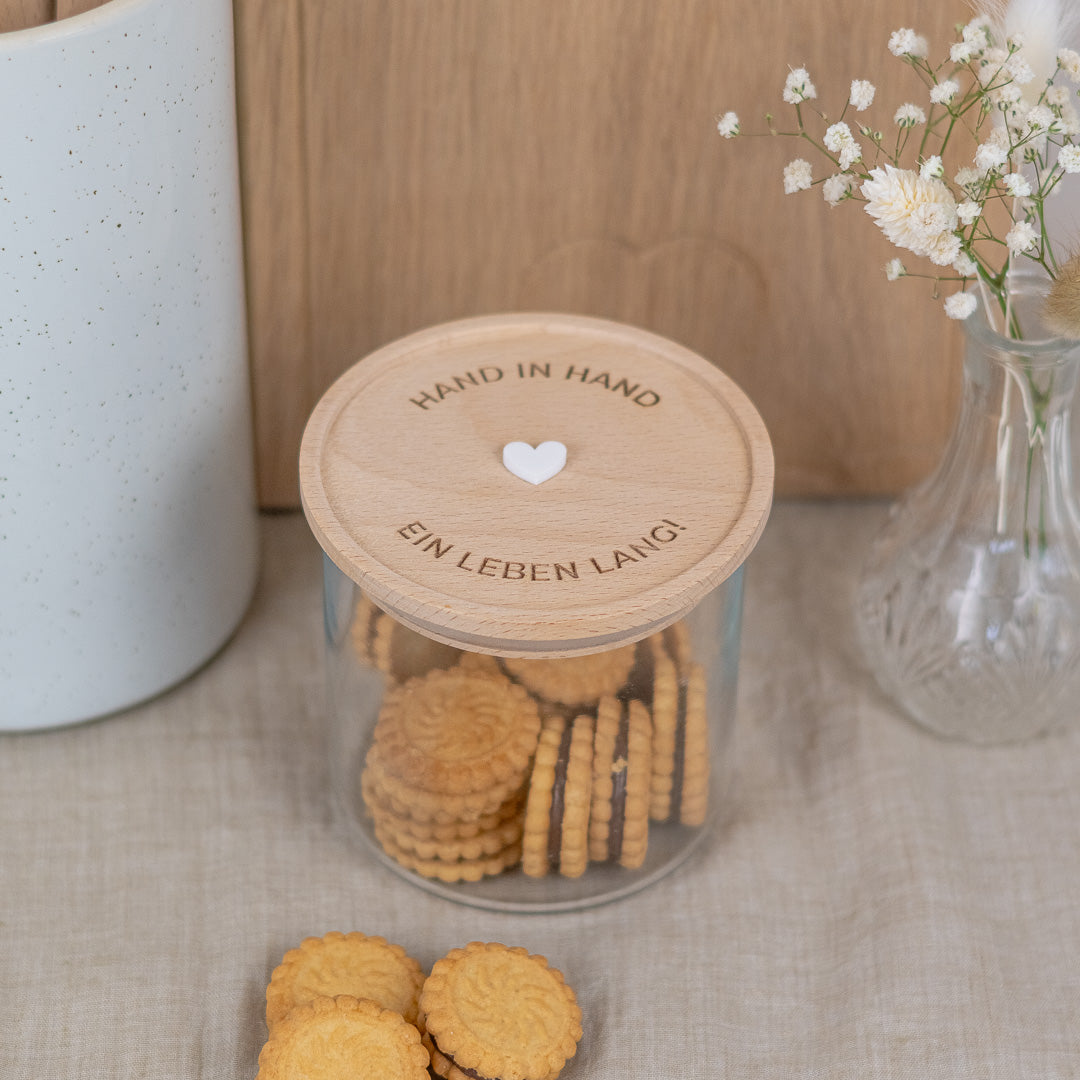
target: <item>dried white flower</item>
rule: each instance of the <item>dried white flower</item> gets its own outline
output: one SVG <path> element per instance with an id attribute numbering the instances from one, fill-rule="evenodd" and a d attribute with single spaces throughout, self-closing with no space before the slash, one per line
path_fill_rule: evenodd
<path id="1" fill-rule="evenodd" d="M 862 151 L 858 144 L 853 141 L 841 149 L 839 156 L 839 162 L 842 169 L 847 170 L 862 158 Z"/>
<path id="2" fill-rule="evenodd" d="M 925 58 L 928 53 L 928 43 L 926 39 L 909 28 L 902 28 L 892 33 L 888 41 L 888 49 L 895 57 L 909 56 L 917 58 Z"/>
<path id="3" fill-rule="evenodd" d="M 942 234 L 939 238 L 937 243 L 929 255 L 930 260 L 939 266 L 951 266 L 962 250 L 962 241 L 956 234 Z"/>
<path id="4" fill-rule="evenodd" d="M 1068 48 L 1064 48 L 1059 50 L 1056 57 L 1059 66 L 1073 82 L 1080 82 L 1080 53 Z"/>
<path id="5" fill-rule="evenodd" d="M 872 170 L 869 178 L 861 186 L 861 194 L 867 199 L 866 212 L 875 219 L 885 235 L 891 242 L 920 256 L 928 257 L 938 265 L 950 265 L 959 254 L 960 241 L 953 231 L 957 226 L 956 204 L 947 186 L 941 180 L 927 180 L 910 170 L 901 170 L 887 165 Z"/>
<path id="6" fill-rule="evenodd" d="M 957 206 L 957 216 L 960 222 L 964 225 L 969 225 L 973 222 L 982 214 L 982 206 L 977 202 L 968 200 L 961 203 Z"/>
<path id="7" fill-rule="evenodd" d="M 957 171 L 954 177 L 954 182 L 960 187 L 965 189 L 977 186 L 981 183 L 984 174 L 977 169 L 972 167 L 963 167 Z"/>
<path id="8" fill-rule="evenodd" d="M 1008 151 L 996 143 L 989 140 L 977 147 L 975 157 L 975 166 L 980 172 L 985 173 L 1000 167 L 1008 160 Z"/>
<path id="9" fill-rule="evenodd" d="M 800 158 L 792 161 L 783 170 L 784 189 L 786 194 L 790 194 L 807 189 L 812 185 L 812 174 L 810 162 Z"/>
<path id="10" fill-rule="evenodd" d="M 981 57 L 977 70 L 977 75 L 981 83 L 985 87 L 992 84 L 1001 77 L 1004 65 L 1008 59 L 1008 53 L 1004 48 L 988 48 Z"/>
<path id="11" fill-rule="evenodd" d="M 1035 73 L 1028 61 L 1018 52 L 1014 52 L 1008 59 L 1004 66 L 1004 72 L 1016 86 L 1024 86 L 1031 82 L 1035 79 Z"/>
<path id="12" fill-rule="evenodd" d="M 1025 253 L 1035 246 L 1037 238 L 1037 234 L 1033 226 L 1028 221 L 1019 221 L 1008 232 L 1005 237 L 1005 242 L 1012 254 L 1017 255 Z"/>
<path id="13" fill-rule="evenodd" d="M 906 275 L 906 269 L 899 258 L 894 258 L 885 265 L 885 272 L 887 280 L 891 282 L 896 280 Z"/>
<path id="14" fill-rule="evenodd" d="M 978 50 L 971 44 L 967 42 L 958 42 L 951 45 L 949 54 L 951 62 L 958 65 L 966 64 L 978 55 Z"/>
<path id="15" fill-rule="evenodd" d="M 727 111 L 719 120 L 717 124 L 717 129 L 720 135 L 726 138 L 731 138 L 739 134 L 740 130 L 739 123 L 739 119 L 736 113 L 732 111 Z"/>
<path id="16" fill-rule="evenodd" d="M 824 133 L 823 140 L 825 146 L 831 153 L 839 153 L 844 143 L 853 141 L 853 135 L 847 123 L 838 122 L 829 126 Z"/>
<path id="17" fill-rule="evenodd" d="M 920 176 L 924 179 L 933 179 L 943 177 L 944 173 L 943 161 L 939 155 L 933 155 L 923 161 L 920 167 Z"/>
<path id="18" fill-rule="evenodd" d="M 989 97 L 992 102 L 1000 108 L 1003 108 L 1021 101 L 1023 97 L 1022 91 L 1018 85 L 1011 83 L 1007 83 L 990 91 L 989 92 Z"/>
<path id="19" fill-rule="evenodd" d="M 862 157 L 861 149 L 856 142 L 848 125 L 843 122 L 838 122 L 831 125 L 826 131 L 823 138 L 824 145 L 831 152 L 838 155 L 841 169 L 847 170 Z"/>
<path id="20" fill-rule="evenodd" d="M 930 99 L 933 104 L 949 104 L 960 90 L 960 84 L 955 80 L 949 79 L 941 82 L 932 87 L 930 91 Z"/>
<path id="21" fill-rule="evenodd" d="M 1066 173 L 1076 173 L 1080 172 L 1080 146 L 1069 144 L 1060 148 L 1058 155 L 1057 162 Z"/>
<path id="22" fill-rule="evenodd" d="M 952 264 L 953 269 L 959 274 L 964 277 L 972 277 L 977 273 L 978 267 L 974 259 L 968 253 L 962 253 Z"/>
<path id="23" fill-rule="evenodd" d="M 849 100 L 852 107 L 858 111 L 862 111 L 870 107 L 875 97 L 876 89 L 873 84 L 865 80 L 853 80 L 851 84 Z"/>
<path id="24" fill-rule="evenodd" d="M 798 104 L 803 101 L 816 98 L 817 94 L 816 89 L 810 78 L 807 69 L 800 67 L 790 71 L 785 83 L 783 94 L 783 100 L 789 104 Z"/>
<path id="25" fill-rule="evenodd" d="M 946 315 L 950 318 L 958 320 L 964 320 L 970 317 L 975 311 L 977 307 L 977 299 L 974 294 L 965 292 L 958 292 L 948 296 L 944 302 L 944 308 Z"/>
<path id="26" fill-rule="evenodd" d="M 824 199 L 831 206 L 835 206 L 850 195 L 853 181 L 851 176 L 843 173 L 828 177 L 823 183 L 822 190 Z"/>
<path id="27" fill-rule="evenodd" d="M 919 106 L 911 103 L 907 103 L 900 106 L 897 110 L 894 116 L 894 122 L 903 127 L 912 127 L 926 122 L 926 114 Z"/>
<path id="28" fill-rule="evenodd" d="M 963 41 L 977 51 L 985 49 L 991 42 L 991 20 L 987 15 L 983 14 L 975 17 L 966 24 L 961 33 Z"/>
<path id="29" fill-rule="evenodd" d="M 1016 198 L 1023 198 L 1031 195 L 1032 191 L 1031 183 L 1028 178 L 1018 173 L 1010 173 L 1002 176 L 1002 181 L 1011 197 Z"/>
<path id="30" fill-rule="evenodd" d="M 1070 102 L 1060 107 L 1060 129 L 1062 133 L 1070 137 L 1075 137 L 1080 134 L 1080 115 Z"/>
<path id="31" fill-rule="evenodd" d="M 1050 108 L 1045 105 L 1036 105 L 1029 110 L 1025 117 L 1025 124 L 1029 132 L 1048 131 L 1055 131 L 1058 119 Z"/>

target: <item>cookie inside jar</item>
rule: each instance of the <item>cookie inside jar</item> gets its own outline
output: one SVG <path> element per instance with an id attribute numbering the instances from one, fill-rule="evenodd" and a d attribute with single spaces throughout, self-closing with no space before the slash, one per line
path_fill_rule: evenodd
<path id="1" fill-rule="evenodd" d="M 715 648 L 715 633 L 703 633 L 710 616 L 735 620 L 741 592 L 741 574 L 697 612 L 637 641 L 598 652 L 562 658 L 503 657 L 455 648 L 421 635 L 382 610 L 330 564 L 327 595 L 351 592 L 351 615 L 339 631 L 334 667 L 340 696 L 371 704 L 353 718 L 351 736 L 336 743 L 353 749 L 336 761 L 337 787 L 345 794 L 343 810 L 380 860 L 429 889 L 480 906 L 544 911 L 582 906 L 634 891 L 686 859 L 711 823 L 721 821 L 728 780 L 722 755 L 734 697 L 734 673 Z"/>
<path id="2" fill-rule="evenodd" d="M 616 899 L 651 883 L 687 859 L 733 810 L 729 738 L 734 720 L 744 563 L 761 533 L 771 505 L 773 465 L 767 432 L 751 402 L 715 365 L 675 343 L 636 328 L 577 315 L 493 315 L 430 328 L 389 344 L 351 367 L 327 390 L 307 423 L 299 463 L 304 512 L 324 553 L 331 788 L 346 827 L 381 864 L 432 891 L 479 906 L 520 911 L 563 910 Z"/>

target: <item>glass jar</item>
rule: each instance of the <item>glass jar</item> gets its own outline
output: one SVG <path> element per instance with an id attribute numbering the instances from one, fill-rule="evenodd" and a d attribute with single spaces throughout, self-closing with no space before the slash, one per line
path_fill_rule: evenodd
<path id="1" fill-rule="evenodd" d="M 982 310 L 968 320 L 962 403 L 939 469 L 898 503 L 871 548 L 857 590 L 856 622 L 863 650 L 881 686 L 922 726 L 940 735 L 981 744 L 1013 742 L 1074 725 L 1080 685 L 1080 521 L 1072 469 L 1071 426 L 1080 369 L 1080 342 L 1052 337 L 1041 319 L 1048 280 L 1016 271 L 1011 277 L 1010 318 L 1019 337 L 1004 337 L 989 326 Z"/>
<path id="2" fill-rule="evenodd" d="M 308 423 L 301 453 L 301 490 L 307 517 L 325 552 L 325 621 L 329 652 L 331 781 L 340 818 L 377 859 L 433 892 L 482 907 L 539 912 L 581 907 L 632 893 L 679 865 L 731 808 L 729 740 L 734 716 L 744 561 L 764 526 L 772 495 L 772 453 L 763 423 L 743 393 L 712 365 L 670 341 L 621 324 L 572 316 L 518 315 L 478 318 L 432 328 L 388 345 L 349 370 L 323 397 Z"/>

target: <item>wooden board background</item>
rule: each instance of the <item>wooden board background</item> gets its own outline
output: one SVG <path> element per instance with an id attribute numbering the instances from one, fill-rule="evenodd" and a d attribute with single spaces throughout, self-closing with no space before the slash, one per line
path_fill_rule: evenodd
<path id="1" fill-rule="evenodd" d="M 942 51 L 970 9 L 959 0 L 511 0 L 235 0 L 240 128 L 253 378 L 261 500 L 271 508 L 297 505 L 297 452 L 304 421 L 320 394 L 343 369 L 389 339 L 444 319 L 507 310 L 562 310 L 616 318 L 666 334 L 719 363 L 755 400 L 775 441 L 779 492 L 818 495 L 896 491 L 921 477 L 935 461 L 955 407 L 960 334 L 920 280 L 886 283 L 881 268 L 893 253 L 857 205 L 828 208 L 817 190 L 785 197 L 779 176 L 785 162 L 805 153 L 787 139 L 722 140 L 715 132 L 715 116 L 730 108 L 760 131 L 766 109 L 787 118 L 779 93 L 789 66 L 808 66 L 826 112 L 839 112 L 851 77 L 871 78 L 880 88 L 869 120 L 885 130 L 898 104 L 923 98 L 914 76 L 885 49 L 890 30 L 913 25 Z M 95 0 L 55 0 L 70 11 L 92 6 Z M 30 9 L 37 0 L 0 0 Z"/>

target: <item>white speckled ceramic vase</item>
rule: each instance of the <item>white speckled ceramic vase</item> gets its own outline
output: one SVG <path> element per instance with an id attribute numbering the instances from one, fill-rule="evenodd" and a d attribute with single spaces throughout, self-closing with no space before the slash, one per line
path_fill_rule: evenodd
<path id="1" fill-rule="evenodd" d="M 85 14 L 34 29 L 0 35 L 0 720 L 3 731 L 45 728 L 105 715 L 155 695 L 201 666 L 227 641 L 248 606 L 257 570 L 257 540 L 240 222 L 231 0 L 113 0 Z"/>

